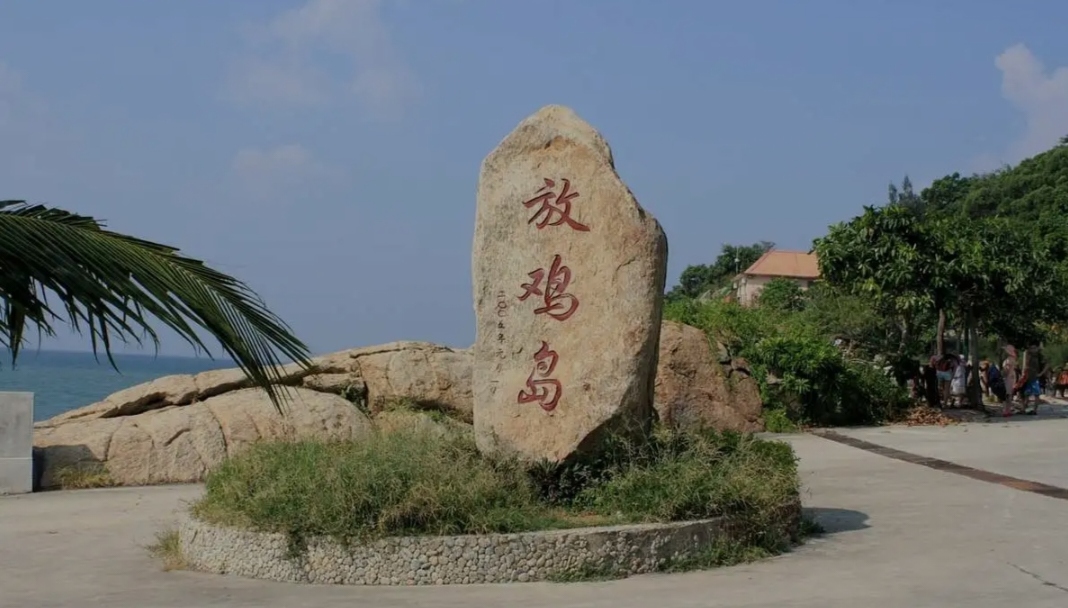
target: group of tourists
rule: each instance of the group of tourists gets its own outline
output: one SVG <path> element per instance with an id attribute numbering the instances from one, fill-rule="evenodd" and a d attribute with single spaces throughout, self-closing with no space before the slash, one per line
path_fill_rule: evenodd
<path id="1" fill-rule="evenodd" d="M 984 400 L 989 399 L 1000 405 L 1003 417 L 1017 414 L 1036 415 L 1044 394 L 1063 397 L 1068 389 L 1068 365 L 1055 372 L 1046 362 L 1040 347 L 1034 344 L 1026 349 L 1021 360 L 1015 347 L 1008 345 L 1003 348 L 1005 358 L 999 363 L 985 358 L 979 362 L 979 394 Z M 973 363 L 954 353 L 948 352 L 941 356 L 932 356 L 914 386 L 915 396 L 925 398 L 930 406 L 940 408 L 947 407 L 980 406 L 969 399 L 969 385 Z"/>

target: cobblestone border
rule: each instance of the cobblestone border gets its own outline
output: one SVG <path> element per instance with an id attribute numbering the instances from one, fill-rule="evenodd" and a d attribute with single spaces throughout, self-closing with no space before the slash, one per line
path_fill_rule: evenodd
<path id="1" fill-rule="evenodd" d="M 358 585 L 412 585 L 498 583 L 540 581 L 558 577 L 604 574 L 619 576 L 655 572 L 670 560 L 678 560 L 697 555 L 731 528 L 723 518 L 677 523 L 602 527 L 495 535 L 397 537 L 346 546 L 330 538 L 309 539 L 306 549 L 293 556 L 286 535 L 217 526 L 187 517 L 179 525 L 180 547 L 186 562 L 194 570 L 285 582 Z M 800 505 L 784 511 L 783 526 L 795 531 L 800 518 Z"/>

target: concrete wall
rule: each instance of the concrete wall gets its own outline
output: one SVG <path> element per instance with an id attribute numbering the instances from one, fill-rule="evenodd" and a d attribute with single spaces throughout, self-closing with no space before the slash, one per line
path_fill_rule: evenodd
<path id="1" fill-rule="evenodd" d="M 788 278 L 786 277 L 756 276 L 751 276 L 743 275 L 738 281 L 737 295 L 739 303 L 747 306 L 756 303 L 760 293 L 766 285 L 776 278 Z M 808 289 L 813 281 L 805 279 L 790 279 L 800 285 L 802 289 Z"/>
<path id="2" fill-rule="evenodd" d="M 179 526 L 181 554 L 194 570 L 287 582 L 360 585 L 426 585 L 531 582 L 594 571 L 613 577 L 657 571 L 675 560 L 686 560 L 708 549 L 715 540 L 730 537 L 723 519 L 688 522 L 564 530 L 510 534 L 455 536 L 391 537 L 364 544 L 355 541 L 346 545 L 329 538 L 311 538 L 304 549 L 293 552 L 286 535 L 216 526 L 187 517 Z M 799 502 L 782 521 L 783 528 L 794 531 L 800 516 Z"/>
<path id="3" fill-rule="evenodd" d="M 0 392 L 0 495 L 28 493 L 33 490 L 33 393 L 23 392 Z"/>

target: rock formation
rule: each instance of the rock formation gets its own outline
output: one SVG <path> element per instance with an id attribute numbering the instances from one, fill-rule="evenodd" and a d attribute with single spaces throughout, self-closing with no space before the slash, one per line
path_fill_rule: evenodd
<path id="1" fill-rule="evenodd" d="M 665 320 L 661 329 L 659 361 L 655 393 L 655 407 L 661 421 L 671 426 L 687 428 L 705 427 L 746 432 L 763 431 L 762 404 L 758 383 L 750 374 L 743 361 L 732 359 L 721 346 L 710 343 L 705 333 L 694 327 Z"/>
<path id="2" fill-rule="evenodd" d="M 667 256 L 667 240 L 658 222 L 640 206 L 615 171 L 611 150 L 600 134 L 568 108 L 548 105 L 519 124 L 483 162 L 478 189 L 473 258 L 473 277 L 477 335 L 474 351 L 474 422 L 478 447 L 487 454 L 515 454 L 529 460 L 563 461 L 577 454 L 596 452 L 600 438 L 611 432 L 640 432 L 652 419 L 653 388 Z"/>
<path id="3" fill-rule="evenodd" d="M 290 403 L 284 416 L 280 415 L 263 392 L 249 387 L 240 369 L 215 370 L 195 375 L 169 376 L 120 391 L 95 404 L 35 424 L 34 445 L 42 466 L 41 486 L 55 486 L 58 472 L 79 467 L 103 467 L 112 483 L 126 485 L 201 481 L 208 470 L 255 441 L 309 437 L 357 439 L 371 428 L 387 430 L 406 425 L 430 426 L 444 433 L 471 433 L 472 392 L 473 353 L 420 342 L 401 342 L 349 350 L 316 358 L 313 371 L 289 369 Z M 663 322 L 654 404 L 662 422 L 681 427 L 704 426 L 745 431 L 762 430 L 759 390 L 742 363 L 713 348 L 699 329 L 675 323 Z"/>
<path id="4" fill-rule="evenodd" d="M 471 421 L 471 353 L 423 342 L 397 342 L 378 346 L 348 350 L 315 358 L 311 371 L 291 366 L 285 372 L 291 399 L 283 417 L 261 390 L 252 389 L 240 369 L 215 370 L 193 375 L 168 376 L 120 391 L 97 403 L 65 413 L 35 425 L 34 444 L 41 468 L 41 486 L 56 486 L 56 473 L 63 469 L 101 465 L 115 484 L 127 485 L 198 481 L 208 469 L 256 440 L 306 437 L 351 438 L 372 427 L 368 416 L 389 409 L 392 402 L 403 401 L 413 407 L 444 412 L 458 420 Z M 397 416 L 390 415 L 389 424 L 397 424 Z"/>

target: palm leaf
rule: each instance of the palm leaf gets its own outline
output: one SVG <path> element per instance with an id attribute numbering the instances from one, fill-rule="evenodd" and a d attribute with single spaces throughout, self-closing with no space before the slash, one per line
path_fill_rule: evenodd
<path id="1" fill-rule="evenodd" d="M 147 336 L 158 350 L 159 338 L 149 322 L 153 318 L 174 330 L 195 348 L 211 353 L 196 331 L 199 327 L 212 334 L 256 386 L 262 387 L 280 410 L 286 394 L 275 387 L 282 379 L 283 358 L 310 368 L 308 349 L 282 320 L 269 311 L 261 299 L 243 282 L 207 267 L 203 262 L 180 255 L 176 248 L 109 231 L 100 220 L 57 209 L 11 200 L 0 202 L 0 345 L 11 350 L 13 362 L 18 357 L 28 325 L 36 329 L 39 336 L 55 334 L 55 324 L 64 322 L 80 333 L 88 333 L 95 354 L 102 348 L 113 366 L 112 341 L 143 343 Z M 58 300 L 59 310 L 49 300 L 49 293 Z"/>

